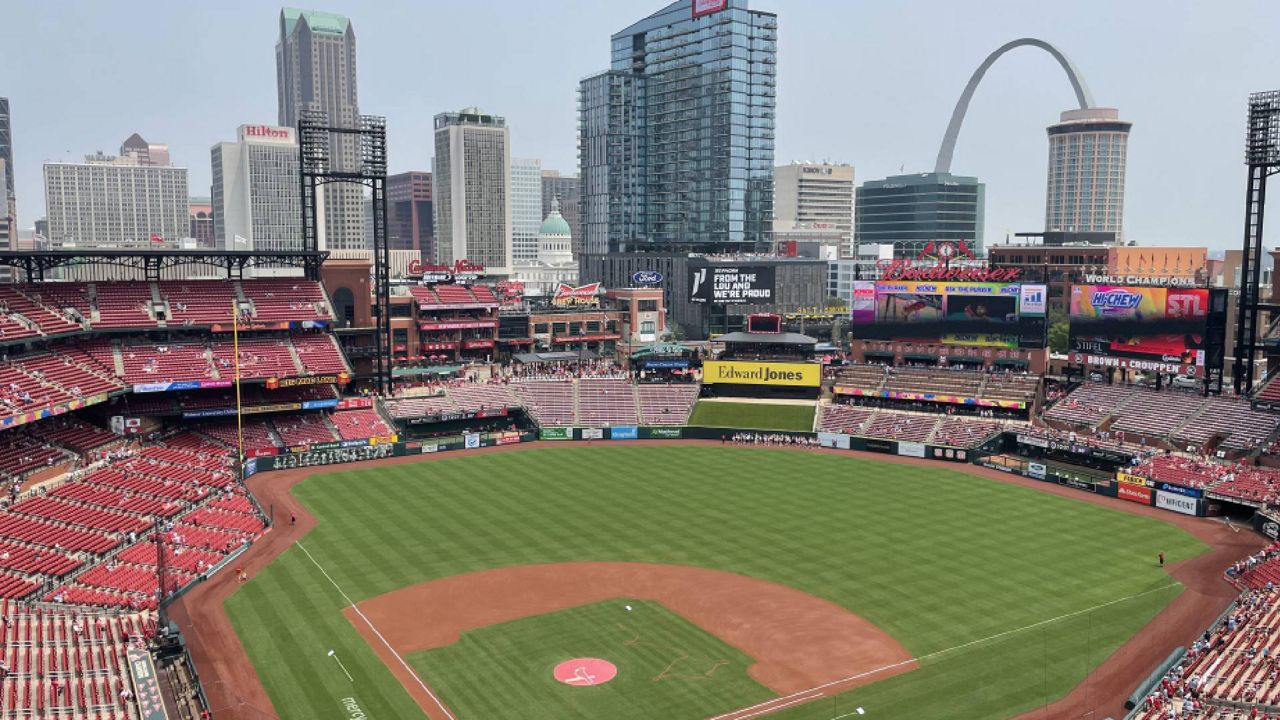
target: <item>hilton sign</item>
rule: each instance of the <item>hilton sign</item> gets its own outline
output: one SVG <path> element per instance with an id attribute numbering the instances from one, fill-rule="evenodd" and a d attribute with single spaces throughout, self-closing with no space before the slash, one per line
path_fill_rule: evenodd
<path id="1" fill-rule="evenodd" d="M 273 142 L 292 143 L 294 139 L 294 128 L 264 125 L 242 125 L 239 130 L 241 139 L 258 142 L 266 141 Z"/>

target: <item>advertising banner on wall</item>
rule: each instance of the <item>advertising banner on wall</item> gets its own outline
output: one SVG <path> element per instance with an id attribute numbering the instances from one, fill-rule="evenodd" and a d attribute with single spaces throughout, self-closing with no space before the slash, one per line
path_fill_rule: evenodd
<path id="1" fill-rule="evenodd" d="M 923 443 L 909 442 L 899 442 L 897 446 L 897 453 L 902 456 L 924 458 L 926 454 L 926 447 Z"/>
<path id="2" fill-rule="evenodd" d="M 599 428 L 583 428 L 581 431 L 581 438 L 585 440 L 603 439 L 604 435 L 603 429 Z"/>
<path id="3" fill-rule="evenodd" d="M 850 436 L 846 434 L 823 432 L 819 432 L 818 435 L 819 444 L 823 447 L 831 448 L 850 449 Z"/>
<path id="4" fill-rule="evenodd" d="M 653 427 L 648 429 L 648 434 L 650 438 L 661 439 L 677 439 L 683 437 L 683 428 L 679 427 Z"/>
<path id="5" fill-rule="evenodd" d="M 775 295 L 776 267 L 768 265 L 753 266 L 708 266 L 691 268 L 689 299 L 693 303 L 734 304 L 773 304 Z"/>
<path id="6" fill-rule="evenodd" d="M 540 439 L 545 440 L 570 440 L 573 436 L 572 428 L 562 427 L 545 427 L 540 429 Z"/>
<path id="7" fill-rule="evenodd" d="M 1158 489 L 1155 493 L 1155 506 L 1164 509 L 1187 515 L 1197 515 L 1197 501 L 1192 498 L 1177 494 L 1166 492 Z"/>
<path id="8" fill-rule="evenodd" d="M 478 448 L 481 446 L 481 436 L 477 433 L 468 433 L 464 435 L 464 446 L 469 449 Z"/>
<path id="9" fill-rule="evenodd" d="M 1047 468 L 1045 464 L 1032 462 L 1027 465 L 1027 475 L 1033 478 L 1042 480 L 1046 479 Z"/>
<path id="10" fill-rule="evenodd" d="M 639 438 L 639 434 L 638 427 L 632 426 L 615 426 L 610 431 L 610 439 L 619 440 L 634 440 Z"/>
<path id="11" fill-rule="evenodd" d="M 706 361 L 703 365 L 703 384 L 714 384 L 718 383 L 796 387 L 820 387 L 822 374 L 822 366 L 815 363 L 788 363 L 737 361 Z"/>
<path id="12" fill-rule="evenodd" d="M 1200 489 L 1181 486 L 1157 481 L 1154 486 L 1159 490 L 1168 493 L 1181 495 L 1186 497 L 1195 498 L 1201 497 L 1203 493 Z"/>
<path id="13" fill-rule="evenodd" d="M 1117 486 L 1117 497 L 1126 500 L 1150 506 L 1151 502 L 1152 490 L 1146 487 L 1129 484 L 1121 484 Z"/>
<path id="14" fill-rule="evenodd" d="M 1118 471 L 1116 477 L 1118 482 L 1124 485 L 1139 487 L 1150 487 L 1153 485 L 1152 481 L 1145 477 L 1121 471 Z"/>

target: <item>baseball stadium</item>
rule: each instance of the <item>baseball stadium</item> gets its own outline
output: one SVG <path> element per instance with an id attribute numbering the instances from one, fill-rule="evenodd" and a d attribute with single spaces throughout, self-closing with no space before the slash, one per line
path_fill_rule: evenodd
<path id="1" fill-rule="evenodd" d="M 1205 288 L 1075 285 L 1068 294 L 1071 352 L 1050 352 L 1045 284 L 1031 281 L 940 280 L 860 280 L 849 305 L 832 311 L 744 312 L 705 340 L 677 340 L 664 303 L 696 281 L 652 272 L 634 287 L 565 287 L 551 296 L 526 295 L 472 263 L 437 269 L 404 257 L 330 258 L 327 252 L 107 251 L 0 253 L 13 281 L 0 284 L 2 469 L 9 480 L 0 519 L 4 649 L 0 717 L 105 720 L 316 718 L 546 719 L 1129 718 L 1272 718 L 1280 709 L 1273 650 L 1280 624 L 1280 516 L 1274 508 L 1280 464 L 1279 388 L 1267 377 L 1246 397 L 1222 392 L 1224 290 Z M 726 272 L 773 283 L 746 259 Z"/>

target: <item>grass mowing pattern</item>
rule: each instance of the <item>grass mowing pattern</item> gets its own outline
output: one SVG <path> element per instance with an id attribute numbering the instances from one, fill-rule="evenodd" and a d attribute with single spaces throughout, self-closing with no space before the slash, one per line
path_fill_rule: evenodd
<path id="1" fill-rule="evenodd" d="M 511 716 L 510 698 L 524 697 L 520 718 L 608 718 L 612 720 L 651 720 L 655 718 L 704 717 L 745 702 L 753 703 L 770 699 L 772 693 L 745 674 L 753 659 L 654 602 L 620 599 L 517 620 L 465 633 L 455 645 L 411 655 L 407 660 L 421 676 L 427 678 L 461 718 L 498 718 Z M 559 662 L 578 657 L 598 657 L 614 663 L 620 672 L 612 682 L 594 687 L 570 687 L 552 678 L 552 670 Z M 489 678 L 492 684 L 476 683 L 476 678 Z"/>
<path id="2" fill-rule="evenodd" d="M 320 521 L 302 543 L 355 601 L 421 581 L 506 565 L 587 560 L 660 562 L 710 567 L 779 582 L 838 603 L 876 623 L 921 657 L 982 638 L 1171 584 L 1153 560 L 1159 550 L 1173 563 L 1206 550 L 1196 538 L 1166 523 L 957 472 L 940 465 L 906 466 L 825 454 L 714 446 L 576 447 L 547 447 L 477 456 L 457 455 L 418 464 L 327 473 L 310 479 L 294 490 Z M 228 600 L 227 609 L 282 719 L 340 716 L 341 697 L 354 696 L 368 717 L 422 717 L 405 691 L 340 613 L 345 602 L 306 557 L 293 547 Z M 1006 717 L 1064 693 L 1178 593 L 1173 588 L 1050 626 L 925 660 L 919 670 L 842 695 L 841 709 L 864 703 L 881 718 L 937 719 Z M 477 676 L 473 692 L 489 693 L 508 713 L 483 720 L 555 718 L 525 712 L 538 702 L 523 687 Z M 833 704 L 779 716 L 829 720 Z M 326 651 L 335 649 L 357 681 L 348 683 Z M 644 698 L 619 698 L 619 717 Z M 693 709 L 670 718 L 702 717 Z"/>
<path id="3" fill-rule="evenodd" d="M 753 403 L 724 401 L 697 401 L 688 423 L 689 426 L 720 427 L 767 430 L 783 430 L 809 432 L 813 431 L 815 405 L 805 405 Z"/>

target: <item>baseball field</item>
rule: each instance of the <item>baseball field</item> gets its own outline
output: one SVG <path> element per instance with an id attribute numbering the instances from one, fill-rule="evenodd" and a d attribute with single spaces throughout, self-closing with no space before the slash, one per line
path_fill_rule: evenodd
<path id="1" fill-rule="evenodd" d="M 317 525 L 227 599 L 226 610 L 281 719 L 423 717 L 540 720 L 690 718 L 825 720 L 841 717 L 936 719 L 1012 717 L 1064 695 L 1182 591 L 1179 584 L 1154 562 L 1159 551 L 1173 564 L 1208 548 L 1176 525 L 931 464 L 906 465 L 825 453 L 705 445 L 549 446 L 351 470 L 321 471 L 292 489 Z"/>

